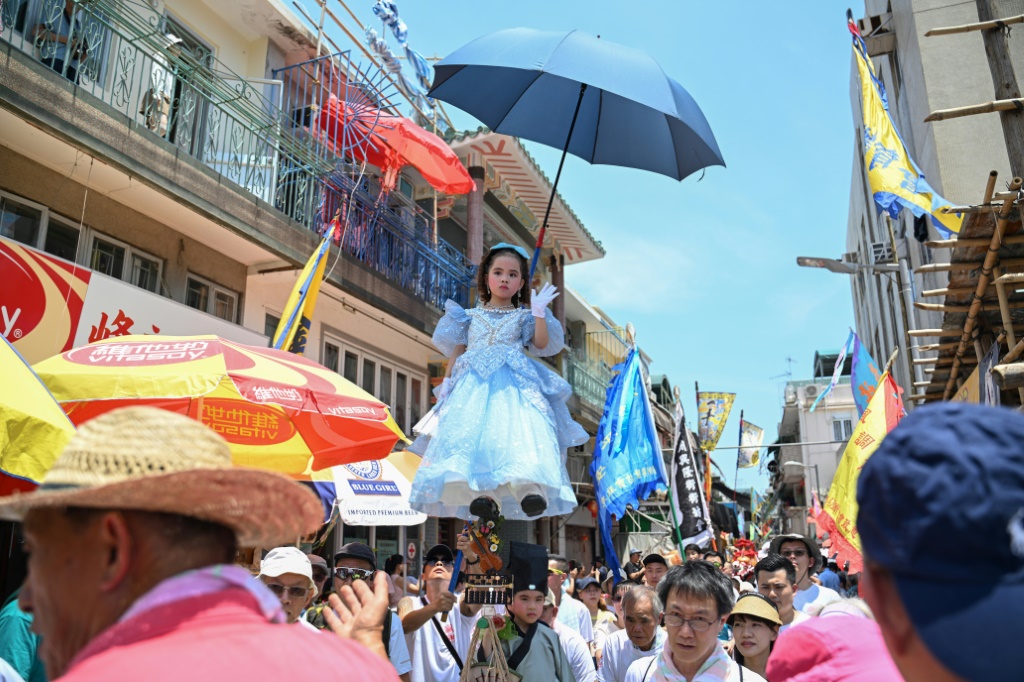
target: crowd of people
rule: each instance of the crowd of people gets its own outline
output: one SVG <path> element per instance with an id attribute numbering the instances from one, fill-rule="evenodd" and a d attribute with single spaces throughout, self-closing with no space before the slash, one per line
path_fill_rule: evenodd
<path id="1" fill-rule="evenodd" d="M 864 554 L 863 582 L 853 585 L 810 536 L 779 535 L 767 542 L 748 575 L 717 550 L 687 545 L 679 563 L 631 548 L 619 578 L 598 558 L 586 569 L 538 545 L 510 543 L 511 600 L 496 607 L 473 603 L 462 589 L 481 565 L 467 534 L 453 547 L 438 544 L 427 551 L 419 580 L 407 575 L 402 556 L 389 557 L 383 571 L 369 546 L 350 542 L 328 559 L 296 549 L 295 540 L 320 526 L 320 504 L 306 489 L 276 474 L 233 467 L 226 442 L 194 420 L 150 407 L 115 410 L 83 424 L 37 491 L 0 499 L 0 516 L 22 520 L 30 570 L 22 589 L 0 609 L 0 681 L 283 679 L 305 673 L 365 680 L 428 682 L 510 679 L 567 682 L 947 681 L 1015 678 L 1007 623 L 1024 608 L 1024 417 L 1006 410 L 946 405 L 918 409 L 890 434 L 860 472 L 858 528 Z M 268 546 L 256 576 L 235 564 L 238 546 Z M 479 639 L 482 626 L 500 629 L 500 658 L 518 677 L 494 677 L 495 645 Z"/>

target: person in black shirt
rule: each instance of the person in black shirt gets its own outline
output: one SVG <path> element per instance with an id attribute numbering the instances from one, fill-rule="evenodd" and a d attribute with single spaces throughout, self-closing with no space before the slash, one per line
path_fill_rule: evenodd
<path id="1" fill-rule="evenodd" d="M 632 548 L 629 554 L 629 561 L 623 567 L 626 579 L 636 584 L 641 584 L 645 571 L 645 567 L 640 563 L 641 555 L 640 549 Z"/>

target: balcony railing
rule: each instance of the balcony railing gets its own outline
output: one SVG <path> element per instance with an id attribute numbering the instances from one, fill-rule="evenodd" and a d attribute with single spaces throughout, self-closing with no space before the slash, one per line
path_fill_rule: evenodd
<path id="1" fill-rule="evenodd" d="M 344 161 L 310 139 L 307 122 L 295 119 L 294 107 L 283 101 L 287 94 L 283 80 L 246 79 L 236 75 L 203 47 L 187 48 L 174 40 L 166 19 L 141 0 L 93 0 L 73 2 L 70 26 L 64 18 L 64 0 L 0 0 L 0 40 L 30 55 L 78 86 L 78 92 L 94 97 L 124 117 L 221 174 L 312 231 L 319 232 L 338 206 L 345 205 L 353 223 L 344 249 L 355 258 L 429 304 L 441 307 L 447 297 L 467 305 L 474 269 L 454 247 L 435 237 L 433 218 L 399 195 L 382 197 L 367 180 L 356 190 L 354 181 L 339 181 Z M 345 53 L 329 57 L 338 72 L 351 74 Z M 340 79 L 337 87 L 352 89 L 352 81 Z"/>
<path id="2" fill-rule="evenodd" d="M 613 376 L 612 368 L 625 359 L 627 347 L 623 340 L 625 333 L 622 329 L 587 333 L 580 347 L 569 348 L 566 354 L 567 379 L 579 399 L 598 412 L 602 412 L 606 397 L 606 390 Z"/>

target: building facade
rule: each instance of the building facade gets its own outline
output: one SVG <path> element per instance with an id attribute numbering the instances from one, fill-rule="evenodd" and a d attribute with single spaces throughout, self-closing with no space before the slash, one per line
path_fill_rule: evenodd
<path id="1" fill-rule="evenodd" d="M 926 0 L 867 0 L 860 27 L 876 72 L 886 88 L 891 116 L 911 155 L 933 188 L 956 206 L 981 203 L 989 172 L 995 170 L 1004 182 L 1012 176 L 999 114 L 986 114 L 927 123 L 923 121 L 932 111 L 992 101 L 994 90 L 981 32 L 925 37 L 930 29 L 978 22 L 976 3 L 937 3 Z M 932 272 L 915 272 L 903 285 L 912 289 L 904 295 L 895 273 L 862 270 L 850 277 L 857 331 L 880 367 L 897 346 L 901 357 L 894 365 L 894 378 L 905 388 L 927 384 L 924 368 L 909 361 L 927 355 L 913 352 L 907 342 L 906 328 L 918 330 L 942 328 L 942 313 L 915 309 L 907 300 L 942 303 L 928 294 L 947 287 L 948 273 L 936 268 L 925 268 Z M 892 236 L 887 219 L 879 216 L 868 186 L 862 143 L 864 131 L 857 66 L 852 61 L 850 93 L 853 124 L 852 136 L 853 162 L 845 260 L 868 266 L 903 259 L 909 270 L 949 261 L 949 251 L 927 249 L 922 242 L 942 238 L 929 221 L 915 221 L 908 210 L 892 223 Z M 1024 72 L 1024 47 L 1019 40 L 1010 40 L 1011 59 L 1019 79 Z M 1014 0 L 995 0 L 996 16 L 1020 15 L 1022 5 Z M 937 338 L 921 337 L 913 345 L 935 343 Z"/>
<path id="2" fill-rule="evenodd" d="M 771 522 L 778 532 L 808 533 L 808 512 L 813 506 L 813 493 L 817 491 L 819 501 L 823 506 L 847 443 L 858 420 L 858 414 L 851 388 L 849 372 L 849 358 L 838 383 L 830 393 L 819 401 L 813 412 L 811 408 L 828 386 L 831 379 L 830 371 L 838 357 L 838 352 L 820 352 L 816 354 L 814 378 L 806 380 L 790 380 L 785 385 L 783 411 L 778 430 L 778 440 L 769 447 L 769 469 L 776 513 Z"/>

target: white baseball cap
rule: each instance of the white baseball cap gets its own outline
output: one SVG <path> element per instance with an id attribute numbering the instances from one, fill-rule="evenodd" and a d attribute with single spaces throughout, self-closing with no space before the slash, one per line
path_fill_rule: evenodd
<path id="1" fill-rule="evenodd" d="M 312 574 L 312 566 L 310 560 L 302 551 L 294 547 L 286 546 L 272 549 L 261 561 L 259 576 L 276 577 L 286 574 L 300 575 L 307 578 L 310 586 L 315 594 L 317 590 Z"/>

